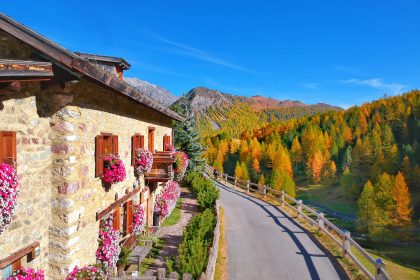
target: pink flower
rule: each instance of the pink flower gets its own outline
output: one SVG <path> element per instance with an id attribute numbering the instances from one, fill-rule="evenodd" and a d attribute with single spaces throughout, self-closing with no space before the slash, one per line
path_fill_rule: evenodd
<path id="1" fill-rule="evenodd" d="M 141 148 L 136 150 L 136 156 L 134 166 L 135 171 L 137 175 L 145 174 L 149 173 L 152 167 L 153 163 L 153 156 L 151 152 L 147 150 Z"/>
<path id="2" fill-rule="evenodd" d="M 133 233 L 137 235 L 141 234 L 145 224 L 145 213 L 144 208 L 141 204 L 134 206 L 134 212 L 132 228 Z"/>
<path id="3" fill-rule="evenodd" d="M 122 161 L 118 156 L 112 154 L 107 156 L 104 159 L 104 170 L 103 174 L 102 179 L 104 182 L 112 184 L 124 181 L 126 177 L 126 171 L 124 165 Z"/>
<path id="4" fill-rule="evenodd" d="M 18 180 L 17 175 L 15 169 L 11 166 L 2 162 L 0 165 L 0 234 L 5 230 L 12 220 L 13 215 L 17 204 L 17 197 L 19 193 L 18 188 Z"/>
<path id="5" fill-rule="evenodd" d="M 96 254 L 97 259 L 97 263 L 106 267 L 115 267 L 118 260 L 118 257 L 120 253 L 119 238 L 119 231 L 114 229 L 112 226 L 112 219 L 107 219 L 109 220 L 104 221 L 99 233 L 98 241 L 99 245 Z"/>
<path id="6" fill-rule="evenodd" d="M 171 180 L 167 182 L 165 187 L 155 200 L 154 212 L 159 213 L 162 217 L 166 217 L 170 215 L 171 211 L 172 212 L 176 205 L 176 203 L 180 195 L 181 191 L 179 184 L 175 181 Z"/>
<path id="7" fill-rule="evenodd" d="M 175 179 L 179 182 L 181 181 L 184 176 L 189 162 L 186 153 L 179 151 L 175 153 L 175 170 L 174 168 L 175 174 Z"/>
<path id="8" fill-rule="evenodd" d="M 44 275 L 44 271 L 42 270 L 36 271 L 32 268 L 29 268 L 27 269 L 23 267 L 22 267 L 14 272 L 13 273 L 11 277 L 6 278 L 6 280 L 44 280 L 45 276 Z"/>
<path id="9" fill-rule="evenodd" d="M 87 266 L 86 266 L 79 268 L 77 265 L 67 277 L 66 280 L 105 280 L 105 277 L 103 272 L 96 267 L 91 265 Z"/>

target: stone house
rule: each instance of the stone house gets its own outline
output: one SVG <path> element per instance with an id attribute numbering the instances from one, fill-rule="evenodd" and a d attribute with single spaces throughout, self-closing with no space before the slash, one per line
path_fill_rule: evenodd
<path id="1" fill-rule="evenodd" d="M 172 122 L 184 120 L 180 116 L 124 82 L 122 72 L 130 67 L 124 59 L 71 52 L 4 15 L 0 13 L 0 162 L 14 163 L 18 174 L 20 192 L 13 221 L 0 236 L 0 280 L 4 278 L 21 265 L 45 270 L 46 279 L 63 279 L 75 265 L 94 264 L 100 220 L 110 215 L 114 216 L 114 227 L 121 231 L 121 244 L 129 244 L 133 237 L 130 231 L 133 204 L 143 203 L 147 213 L 147 224 L 152 225 L 154 198 L 163 184 L 171 178 L 171 159 L 163 152 L 165 143 L 171 143 L 173 138 Z M 101 179 L 103 168 L 103 157 L 110 153 L 119 154 L 127 171 L 126 179 L 108 189 L 103 186 Z M 132 164 L 133 151 L 139 147 L 146 147 L 155 153 L 154 171 L 146 178 L 135 178 Z"/>

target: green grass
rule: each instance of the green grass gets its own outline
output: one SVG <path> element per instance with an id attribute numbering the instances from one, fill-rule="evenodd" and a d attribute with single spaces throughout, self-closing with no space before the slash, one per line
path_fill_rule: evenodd
<path id="1" fill-rule="evenodd" d="M 177 224 L 179 222 L 181 214 L 182 198 L 179 198 L 177 202 L 176 206 L 169 217 L 164 220 L 162 224 L 163 227 L 170 226 Z"/>
<path id="2" fill-rule="evenodd" d="M 349 215 L 357 215 L 357 205 L 355 201 L 347 199 L 346 195 L 344 191 L 341 187 L 337 186 L 326 187 L 321 185 L 309 185 L 300 189 L 297 194 L 297 198 L 306 201 L 322 206 L 341 213 Z"/>
<path id="3" fill-rule="evenodd" d="M 401 265 L 396 263 L 385 257 L 379 256 L 375 254 L 376 250 L 367 250 L 374 259 L 381 258 L 386 265 L 386 269 L 392 279 L 396 280 L 400 279 L 409 280 L 420 280 L 420 271 L 410 268 Z M 375 266 L 369 261 L 361 255 L 358 251 L 351 247 L 352 252 L 361 263 L 375 276 Z"/>
<path id="4" fill-rule="evenodd" d="M 143 275 L 144 275 L 145 271 L 147 271 L 155 261 L 155 260 L 159 254 L 160 250 L 163 248 L 164 244 L 165 243 L 163 239 L 159 238 L 157 238 L 153 244 L 153 246 L 148 257 L 143 259 L 143 260 L 140 267 L 140 274 Z"/>

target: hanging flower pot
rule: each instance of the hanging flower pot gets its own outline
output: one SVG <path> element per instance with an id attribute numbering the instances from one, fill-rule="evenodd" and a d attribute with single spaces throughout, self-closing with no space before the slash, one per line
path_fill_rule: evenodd
<path id="1" fill-rule="evenodd" d="M 119 231 L 112 227 L 112 219 L 108 219 L 104 221 L 100 229 L 99 234 L 98 241 L 99 245 L 96 253 L 97 263 L 105 268 L 108 267 L 115 267 L 118 260 L 118 258 L 121 249 L 119 245 Z"/>
<path id="2" fill-rule="evenodd" d="M 135 205 L 133 209 L 134 211 L 132 228 L 132 232 L 136 235 L 140 235 L 144 228 L 145 224 L 145 211 L 144 207 L 140 204 L 139 205 Z"/>
<path id="3" fill-rule="evenodd" d="M 134 168 L 135 174 L 137 177 L 143 174 L 148 174 L 151 170 L 153 163 L 153 154 L 149 151 L 141 148 L 136 150 L 136 156 L 134 164 Z"/>
<path id="4" fill-rule="evenodd" d="M 175 166 L 174 170 L 175 180 L 179 182 L 183 179 L 184 176 L 189 162 L 186 153 L 179 151 L 177 152 L 175 152 Z"/>
<path id="5" fill-rule="evenodd" d="M 111 155 L 113 154 L 106 156 L 104 159 L 104 170 L 102 178 L 102 180 L 105 184 L 109 184 L 111 185 L 120 182 L 124 181 L 126 176 L 126 170 L 124 165 L 121 159 L 116 155 Z"/>
<path id="6" fill-rule="evenodd" d="M 11 166 L 2 162 L 0 165 L 0 234 L 4 231 L 11 222 L 14 214 L 17 203 L 18 189 L 18 180 L 16 170 Z"/>
<path id="7" fill-rule="evenodd" d="M 104 274 L 102 270 L 99 268 L 95 266 L 91 265 L 87 266 L 84 266 L 79 268 L 78 266 L 75 267 L 66 278 L 66 280 L 104 280 L 106 279 Z"/>

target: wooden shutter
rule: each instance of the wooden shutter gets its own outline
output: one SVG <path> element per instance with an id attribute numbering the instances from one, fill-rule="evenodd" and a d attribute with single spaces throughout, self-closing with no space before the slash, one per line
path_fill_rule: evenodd
<path id="1" fill-rule="evenodd" d="M 136 150 L 138 149 L 139 145 L 139 139 L 138 135 L 134 135 L 133 137 L 132 135 L 132 154 L 131 165 L 134 165 L 134 163 L 136 155 Z"/>
<path id="2" fill-rule="evenodd" d="M 168 150 L 167 149 L 167 146 L 171 144 L 170 140 L 170 136 L 168 135 L 164 135 L 163 140 L 164 151 Z"/>
<path id="3" fill-rule="evenodd" d="M 140 148 L 144 148 L 144 135 L 140 135 L 139 138 L 139 146 Z"/>
<path id="4" fill-rule="evenodd" d="M 104 140 L 103 136 L 96 136 L 95 141 L 95 177 L 99 177 L 99 176 L 103 175 L 104 163 L 103 158 L 104 160 Z"/>
<path id="5" fill-rule="evenodd" d="M 112 138 L 112 152 L 114 155 L 118 155 L 118 137 L 117 135 L 113 135 Z"/>
<path id="6" fill-rule="evenodd" d="M 22 263 L 21 258 L 19 259 L 14 262 L 13 261 L 12 267 L 13 271 L 15 271 L 21 268 L 22 267 Z"/>
<path id="7" fill-rule="evenodd" d="M 114 211 L 113 216 L 113 228 L 119 231 L 120 231 L 120 206 L 117 206 Z"/>
<path id="8" fill-rule="evenodd" d="M 1 132 L 0 133 L 0 162 L 6 163 L 10 165 L 14 165 L 16 162 L 16 132 L 12 131 L 3 131 Z"/>
<path id="9" fill-rule="evenodd" d="M 126 202 L 124 206 L 125 206 L 125 214 L 126 212 L 125 221 L 125 226 L 126 226 L 125 230 L 126 234 L 128 234 L 132 232 L 133 216 L 133 204 L 132 200 L 130 200 Z"/>

